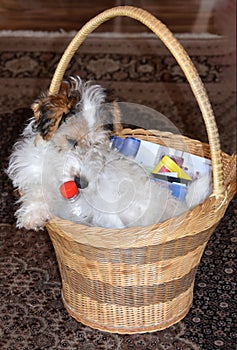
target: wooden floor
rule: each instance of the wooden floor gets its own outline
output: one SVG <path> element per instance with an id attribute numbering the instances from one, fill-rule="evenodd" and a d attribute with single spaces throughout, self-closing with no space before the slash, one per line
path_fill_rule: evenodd
<path id="1" fill-rule="evenodd" d="M 111 7 L 121 5 L 130 5 L 144 8 L 152 13 L 166 24 L 174 32 L 183 32 L 187 33 L 194 32 L 198 33 L 203 32 L 209 32 L 221 35 L 224 27 L 221 22 L 222 14 L 228 12 L 228 17 L 225 23 L 228 24 L 229 16 L 235 16 L 235 0 L 136 0 L 123 0 L 97 0 L 53 0 L 0 0 L 0 30 L 37 30 L 56 31 L 61 29 L 66 30 L 77 30 L 92 17 L 104 10 Z M 125 18 L 118 18 L 108 22 L 99 28 L 99 31 L 136 32 L 147 30 L 135 21 Z"/>

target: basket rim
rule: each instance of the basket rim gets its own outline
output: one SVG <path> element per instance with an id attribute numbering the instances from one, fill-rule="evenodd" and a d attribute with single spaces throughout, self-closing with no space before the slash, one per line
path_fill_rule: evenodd
<path id="1" fill-rule="evenodd" d="M 107 246 L 110 241 L 111 235 L 115 241 L 113 243 L 113 248 L 130 247 L 140 246 L 140 242 L 138 245 L 138 240 L 141 241 L 146 237 L 146 232 L 154 232 L 154 236 L 158 230 L 163 236 L 167 231 L 168 227 L 173 227 L 172 233 L 174 237 L 169 233 L 169 239 L 177 239 L 175 230 L 179 224 L 181 225 L 186 222 L 191 218 L 202 212 L 202 208 L 208 206 L 213 206 L 217 204 L 218 209 L 222 209 L 227 200 L 214 197 L 212 194 L 206 200 L 198 205 L 194 208 L 177 217 L 171 218 L 163 222 L 146 226 L 137 226 L 126 228 L 107 228 L 96 226 L 88 226 L 84 224 L 79 224 L 55 216 L 47 223 L 46 228 L 51 230 L 52 229 L 58 231 L 57 229 L 60 225 L 60 233 L 69 240 L 84 244 L 87 244 L 98 247 L 98 246 L 103 247 Z M 66 227 L 76 227 L 78 232 L 77 235 L 71 233 Z M 126 241 L 126 235 L 130 237 L 132 233 L 134 239 L 127 244 L 127 242 L 124 244 L 123 240 Z M 212 222 L 205 228 L 207 229 L 213 226 Z M 198 232 L 193 231 L 190 235 L 198 234 Z M 142 236 L 141 234 L 145 229 L 145 232 Z M 105 234 L 107 238 L 105 241 Z"/>

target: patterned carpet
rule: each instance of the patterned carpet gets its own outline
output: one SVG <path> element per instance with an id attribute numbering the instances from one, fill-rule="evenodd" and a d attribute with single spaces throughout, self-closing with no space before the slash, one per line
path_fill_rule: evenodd
<path id="1" fill-rule="evenodd" d="M 236 284 L 235 275 L 236 245 L 236 195 L 207 245 L 196 276 L 193 305 L 189 313 L 183 320 L 163 331 L 138 335 L 120 335 L 97 331 L 76 322 L 63 307 L 60 293 L 61 283 L 55 255 L 51 242 L 46 232 L 35 232 L 16 229 L 14 222 L 14 212 L 16 196 L 8 179 L 2 170 L 1 182 L 0 245 L 1 274 L 0 348 L 5 350 L 76 349 L 88 350 L 105 349 L 125 350 L 129 349 L 148 350 L 234 350 L 236 346 Z M 94 35 L 87 41 L 69 65 L 68 74 L 78 74 L 87 79 L 94 79 L 111 90 L 123 100 L 142 104 L 157 109 L 171 120 L 183 134 L 202 141 L 206 141 L 206 134 L 196 102 L 178 65 L 159 41 L 151 36 L 139 37 L 101 37 Z M 31 113 L 29 106 L 42 89 L 47 88 L 62 51 L 70 40 L 71 34 L 45 35 L 1 33 L 0 48 L 0 73 L 1 129 L 0 150 L 2 169 L 6 168 L 11 148 Z M 198 69 L 210 96 L 220 133 L 222 149 L 230 154 L 235 150 L 235 113 L 234 50 L 223 38 L 216 37 L 190 38 L 185 36 L 180 38 Z M 156 118 L 152 114 L 136 121 L 137 126 L 143 121 L 147 128 L 156 128 Z"/>

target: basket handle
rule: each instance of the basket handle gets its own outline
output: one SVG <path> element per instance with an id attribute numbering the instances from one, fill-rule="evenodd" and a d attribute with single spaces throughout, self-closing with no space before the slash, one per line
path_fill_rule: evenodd
<path id="1" fill-rule="evenodd" d="M 148 12 L 142 9 L 130 6 L 119 6 L 104 11 L 85 24 L 72 40 L 66 49 L 57 67 L 51 82 L 49 90 L 49 94 L 54 94 L 58 93 L 64 74 L 69 63 L 74 54 L 90 33 L 102 24 L 110 19 L 119 16 L 126 16 L 138 20 L 149 28 L 166 46 L 174 56 L 184 73 L 189 83 L 200 108 L 205 124 L 207 132 L 210 148 L 213 172 L 213 195 L 218 196 L 224 196 L 226 190 L 224 185 L 223 176 L 222 158 L 221 153 L 218 130 L 212 108 L 205 89 L 196 69 L 183 47 L 168 28 L 160 21 Z"/>

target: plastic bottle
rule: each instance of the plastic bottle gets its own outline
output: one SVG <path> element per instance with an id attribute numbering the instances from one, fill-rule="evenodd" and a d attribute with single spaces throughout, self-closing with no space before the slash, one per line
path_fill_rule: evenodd
<path id="1" fill-rule="evenodd" d="M 122 138 L 117 136 L 113 136 L 111 139 L 112 143 L 112 148 L 116 148 L 119 152 L 126 156 L 135 158 L 136 155 L 139 149 L 141 141 L 137 139 L 132 137 Z"/>
<path id="2" fill-rule="evenodd" d="M 112 148 L 114 148 L 118 150 L 119 152 L 122 149 L 124 142 L 125 139 L 122 138 L 117 136 L 112 136 L 111 139 L 112 144 Z"/>
<path id="3" fill-rule="evenodd" d="M 123 145 L 120 151 L 123 155 L 130 157 L 135 157 L 139 149 L 141 141 L 135 138 L 131 137 L 127 137 L 124 141 Z"/>

